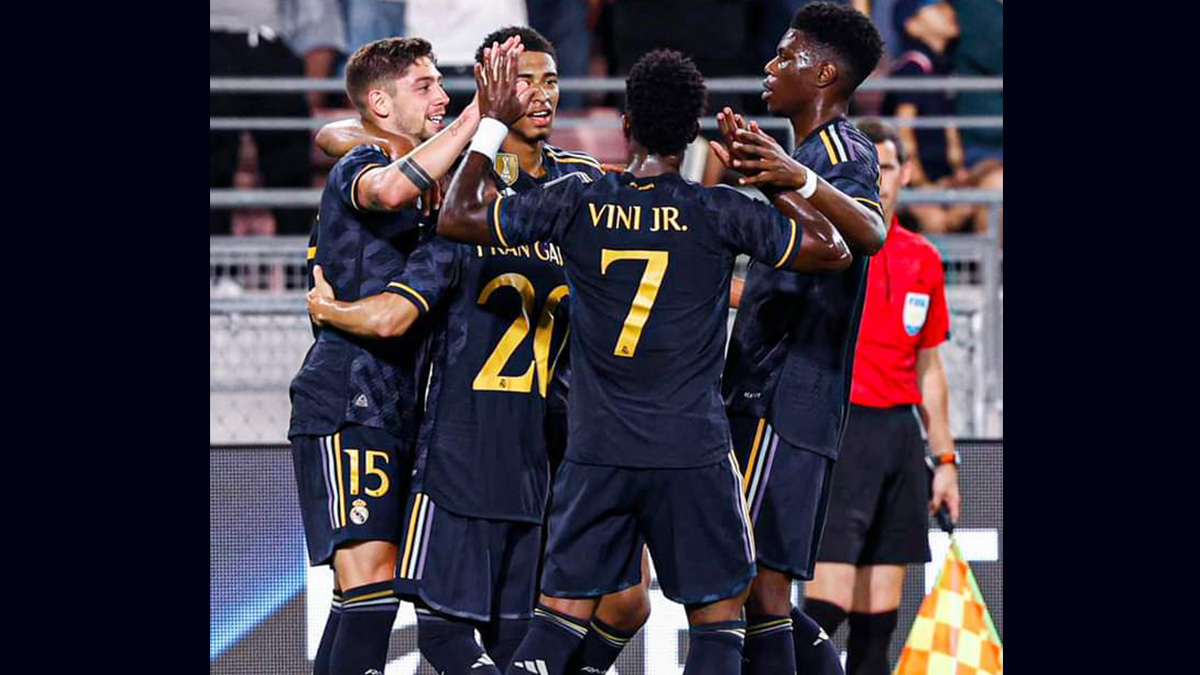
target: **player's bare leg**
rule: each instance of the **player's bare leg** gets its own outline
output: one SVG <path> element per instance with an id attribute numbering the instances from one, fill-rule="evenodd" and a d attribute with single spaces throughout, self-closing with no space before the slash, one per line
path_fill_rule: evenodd
<path id="1" fill-rule="evenodd" d="M 848 673 L 867 675 L 885 675 L 890 671 L 887 658 L 891 637 L 896 625 L 898 611 L 906 568 L 899 565 L 873 565 L 858 568 L 852 587 L 853 597 L 849 617 L 850 628 L 846 669 Z"/>
<path id="2" fill-rule="evenodd" d="M 648 552 L 643 548 L 640 584 L 602 597 L 589 626 L 589 631 L 571 666 L 571 672 L 590 675 L 603 675 L 615 662 L 623 649 L 648 619 L 651 609 L 649 597 L 650 574 Z"/>
<path id="3" fill-rule="evenodd" d="M 797 671 L 795 650 L 793 642 L 793 627 L 791 595 L 792 579 L 787 574 L 759 565 L 746 604 L 746 641 L 743 671 L 748 675 L 773 675 L 779 673 L 792 673 Z"/>
<path id="4" fill-rule="evenodd" d="M 741 673 L 746 624 L 742 617 L 743 608 L 750 591 L 748 586 L 735 596 L 704 605 L 690 605 L 686 606 L 689 625 L 689 650 L 683 675 L 736 675 Z"/>
<path id="5" fill-rule="evenodd" d="M 324 665 L 332 675 L 343 672 L 362 673 L 385 662 L 391 629 L 399 603 L 392 585 L 398 548 L 394 543 L 382 541 L 362 541 L 340 547 L 334 552 L 335 589 L 341 589 L 341 610 Z"/>

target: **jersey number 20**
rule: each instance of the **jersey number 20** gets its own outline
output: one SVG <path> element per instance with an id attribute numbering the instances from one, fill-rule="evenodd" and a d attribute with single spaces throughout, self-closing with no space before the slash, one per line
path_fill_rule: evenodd
<path id="1" fill-rule="evenodd" d="M 495 277 L 482 290 L 476 303 L 485 305 L 495 290 L 506 287 L 514 289 L 521 297 L 522 309 L 501 338 L 473 381 L 473 390 L 531 393 L 536 366 L 539 393 L 545 398 L 553 369 L 550 363 L 550 348 L 554 325 L 554 311 L 569 292 L 567 285 L 559 285 L 550 292 L 538 317 L 533 346 L 534 359 L 523 374 L 516 376 L 501 375 L 506 364 L 530 332 L 529 317 L 535 313 L 536 291 L 531 281 L 520 273 L 510 272 Z"/>

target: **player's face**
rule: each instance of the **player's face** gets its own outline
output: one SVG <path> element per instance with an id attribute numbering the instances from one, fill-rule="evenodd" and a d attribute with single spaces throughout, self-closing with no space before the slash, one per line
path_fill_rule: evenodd
<path id="1" fill-rule="evenodd" d="M 776 56 L 763 68 L 767 76 L 763 82 L 764 90 L 762 97 L 771 113 L 786 116 L 800 111 L 813 99 L 818 67 L 822 64 L 817 54 L 798 31 L 790 28 L 777 45 Z"/>
<path id="2" fill-rule="evenodd" d="M 396 95 L 392 97 L 393 109 L 396 116 L 394 130 L 415 136 L 422 141 L 427 140 L 441 130 L 449 98 L 442 86 L 442 76 L 440 72 L 429 58 L 421 58 L 406 70 L 403 76 L 396 81 Z"/>
<path id="3" fill-rule="evenodd" d="M 551 55 L 543 52 L 523 52 L 518 59 L 518 82 L 523 82 L 534 88 L 536 92 L 531 100 L 525 116 L 519 119 L 511 128 L 512 132 L 530 142 L 547 139 L 550 134 L 560 96 L 556 63 Z"/>
<path id="4" fill-rule="evenodd" d="M 880 198 L 884 208 L 884 214 L 889 224 L 897 203 L 899 190 L 908 184 L 912 171 L 911 162 L 906 162 L 902 165 L 899 161 L 896 147 L 891 139 L 875 145 L 879 161 L 880 175 L 880 186 L 879 190 Z"/>

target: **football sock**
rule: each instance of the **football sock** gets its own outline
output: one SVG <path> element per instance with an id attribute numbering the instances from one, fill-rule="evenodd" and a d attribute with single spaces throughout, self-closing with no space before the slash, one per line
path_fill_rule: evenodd
<path id="1" fill-rule="evenodd" d="M 683 675 L 738 675 L 741 671 L 746 625 L 744 621 L 730 621 L 694 625 L 689 630 L 689 649 Z"/>
<path id="2" fill-rule="evenodd" d="M 847 675 L 887 675 L 890 671 L 887 658 L 887 653 L 892 633 L 897 625 L 898 611 L 893 610 L 888 612 L 870 614 L 853 612 L 849 616 L 849 635 L 847 643 Z"/>
<path id="3" fill-rule="evenodd" d="M 635 635 L 640 626 L 632 631 L 624 631 L 610 626 L 594 616 L 581 647 L 572 661 L 572 675 L 577 672 L 581 675 L 604 675 L 617 659 L 623 649 Z"/>
<path id="4" fill-rule="evenodd" d="M 531 619 L 501 619 L 489 623 L 480 628 L 484 646 L 494 662 L 496 667 L 502 672 L 506 670 L 514 653 L 526 634 Z"/>
<path id="5" fill-rule="evenodd" d="M 831 636 L 837 626 L 845 616 L 845 612 L 835 605 L 819 600 L 806 600 L 804 612 L 794 606 L 791 613 L 797 675 L 844 675 L 839 653 L 833 643 Z M 824 625 L 823 620 L 829 620 L 832 627 Z"/>
<path id="6" fill-rule="evenodd" d="M 445 675 L 500 675 L 500 671 L 488 653 L 476 642 L 474 624 L 465 620 L 435 612 L 425 607 L 418 607 L 416 611 L 418 622 L 418 646 L 421 653 L 438 674 Z"/>
<path id="7" fill-rule="evenodd" d="M 539 604 L 536 608 L 525 637 L 514 653 L 506 674 L 511 675 L 565 675 L 568 663 L 582 642 L 587 632 L 587 625 L 583 620 L 566 615 Z"/>
<path id="8" fill-rule="evenodd" d="M 758 615 L 748 615 L 746 623 L 743 674 L 748 675 L 790 675 L 796 672 L 795 652 L 793 640 L 792 620 L 790 616 Z"/>
<path id="9" fill-rule="evenodd" d="M 341 616 L 335 638 L 330 652 L 329 665 L 329 675 L 363 675 L 370 670 L 376 670 L 381 675 L 385 667 L 391 631 L 400 602 L 394 591 L 392 579 L 344 590 Z"/>
<path id="10" fill-rule="evenodd" d="M 333 643 L 336 636 L 340 620 L 343 599 L 340 590 L 335 588 L 333 592 L 330 610 L 314 662 L 313 675 L 330 675 L 329 661 Z"/>

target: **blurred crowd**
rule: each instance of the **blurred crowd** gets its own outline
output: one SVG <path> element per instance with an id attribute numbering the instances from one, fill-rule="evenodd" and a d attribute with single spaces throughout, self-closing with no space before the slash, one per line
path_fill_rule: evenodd
<path id="1" fill-rule="evenodd" d="M 210 0 L 210 75 L 214 77 L 341 77 L 346 57 L 363 43 L 390 36 L 420 36 L 432 42 L 444 77 L 469 76 L 478 40 L 496 28 L 516 24 L 532 26 L 556 45 L 560 77 L 622 77 L 644 52 L 666 46 L 690 55 L 706 77 L 760 77 L 793 13 L 811 0 Z M 871 16 L 886 42 L 886 55 L 873 75 L 895 77 L 1002 76 L 1002 0 L 853 0 L 848 3 Z M 210 131 L 210 187 L 306 187 L 322 185 L 325 164 L 312 145 L 313 130 Z M 1002 128 L 900 128 L 904 142 L 917 163 L 912 189 L 1003 189 L 1003 129 Z M 850 114 L 919 118 L 964 115 L 1002 116 L 1003 92 L 859 92 Z M 310 92 L 306 94 L 211 94 L 211 117 L 305 117 L 352 112 L 344 94 Z M 210 234 L 308 234 L 315 213 L 310 209 L 210 210 Z M 982 232 L 987 227 L 983 208 L 965 205 L 910 204 L 898 214 L 904 226 L 925 233 Z M 618 94 L 562 93 L 559 108 L 563 116 L 615 115 L 622 103 Z M 751 116 L 767 114 L 758 94 L 711 93 L 709 111 L 728 105 Z M 453 94 L 449 114 L 456 114 L 470 99 L 470 94 Z M 718 172 L 705 172 L 705 181 L 721 180 Z"/>

